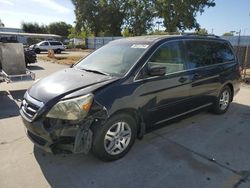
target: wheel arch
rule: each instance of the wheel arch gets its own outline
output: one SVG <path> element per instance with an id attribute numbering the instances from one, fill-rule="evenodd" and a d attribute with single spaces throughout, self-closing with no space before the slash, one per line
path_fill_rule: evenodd
<path id="1" fill-rule="evenodd" d="M 234 96 L 234 89 L 233 84 L 229 82 L 230 83 L 226 83 L 224 86 L 224 87 L 227 86 L 230 88 L 232 95 L 231 99 L 230 100 L 232 103 Z"/>
<path id="2" fill-rule="evenodd" d="M 146 131 L 145 123 L 144 122 L 143 117 L 139 110 L 131 108 L 127 108 L 125 109 L 121 109 L 117 111 L 110 115 L 110 117 L 115 115 L 118 114 L 126 114 L 130 116 L 135 120 L 137 128 L 137 138 L 142 139 Z"/>

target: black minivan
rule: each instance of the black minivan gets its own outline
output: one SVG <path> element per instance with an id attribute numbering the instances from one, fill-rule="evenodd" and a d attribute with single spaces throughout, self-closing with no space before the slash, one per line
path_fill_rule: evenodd
<path id="1" fill-rule="evenodd" d="M 95 51 L 72 67 L 55 73 L 36 82 L 25 94 L 20 110 L 23 121 L 27 129 L 27 135 L 37 146 L 49 152 L 56 153 L 87 153 L 91 150 L 99 158 L 106 161 L 116 160 L 124 156 L 131 148 L 136 138 L 142 138 L 145 133 L 172 120 L 202 109 L 209 109 L 218 114 L 223 114 L 228 110 L 229 106 L 240 87 L 240 66 L 229 42 L 213 36 L 179 35 L 177 36 L 148 36 L 128 38 L 116 40 Z"/>

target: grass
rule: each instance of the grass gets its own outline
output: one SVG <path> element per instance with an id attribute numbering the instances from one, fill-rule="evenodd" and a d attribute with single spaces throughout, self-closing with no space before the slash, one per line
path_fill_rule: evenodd
<path id="1" fill-rule="evenodd" d="M 39 60 L 44 61 L 46 61 L 59 64 L 70 65 L 74 64 L 80 60 L 81 59 L 85 57 L 90 53 L 93 51 L 90 50 L 84 50 L 86 51 L 82 51 L 84 52 L 76 55 L 74 55 L 68 54 L 70 55 L 60 54 L 55 54 L 55 57 L 53 58 L 48 57 L 46 53 L 46 56 L 45 54 L 43 55 L 39 55 L 37 58 L 39 62 Z"/>

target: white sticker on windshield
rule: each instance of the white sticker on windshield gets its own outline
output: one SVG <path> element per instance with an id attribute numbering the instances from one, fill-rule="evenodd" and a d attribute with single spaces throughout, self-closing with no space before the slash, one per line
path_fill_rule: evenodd
<path id="1" fill-rule="evenodd" d="M 145 49 L 150 45 L 140 44 L 135 44 L 130 47 L 132 48 L 140 48 Z"/>

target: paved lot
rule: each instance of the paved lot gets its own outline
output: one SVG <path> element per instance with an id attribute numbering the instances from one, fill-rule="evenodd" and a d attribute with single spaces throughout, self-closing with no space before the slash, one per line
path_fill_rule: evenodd
<path id="1" fill-rule="evenodd" d="M 31 85 L 31 82 L 11 84 L 0 84 L 0 188 L 14 188 L 22 187 L 29 188 L 58 187 L 60 188 L 67 187 L 166 187 L 216 188 L 217 187 L 227 188 L 231 187 L 250 188 L 250 149 L 249 145 L 250 141 L 250 88 L 243 87 L 233 102 L 229 111 L 227 114 L 219 116 L 204 112 L 150 133 L 141 141 L 137 141 L 131 151 L 126 157 L 118 161 L 107 163 L 102 162 L 94 158 L 91 154 L 87 155 L 52 155 L 44 152 L 34 146 L 25 135 L 23 126 L 18 113 L 18 107 L 25 90 Z M 42 77 L 66 66 L 42 62 L 30 68 L 36 72 L 38 78 Z"/>

